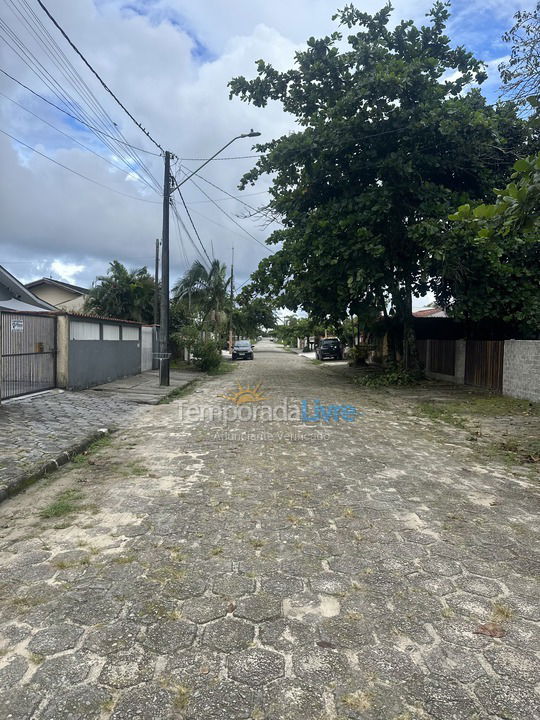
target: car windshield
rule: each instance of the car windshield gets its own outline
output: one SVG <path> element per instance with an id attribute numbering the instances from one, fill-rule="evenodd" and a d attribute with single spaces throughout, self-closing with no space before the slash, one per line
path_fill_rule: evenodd
<path id="1" fill-rule="evenodd" d="M 323 340 L 321 343 L 322 346 L 329 347 L 334 347 L 338 345 L 338 341 L 336 340 Z"/>
<path id="2" fill-rule="evenodd" d="M 239 341 L 235 343 L 235 347 L 238 348 L 251 348 L 251 343 L 248 341 Z"/>

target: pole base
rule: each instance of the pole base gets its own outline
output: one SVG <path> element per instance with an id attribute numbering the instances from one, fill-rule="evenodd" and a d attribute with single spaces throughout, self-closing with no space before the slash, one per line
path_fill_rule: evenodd
<path id="1" fill-rule="evenodd" d="M 160 386 L 170 386 L 170 363 L 169 359 L 159 359 L 159 374 Z"/>

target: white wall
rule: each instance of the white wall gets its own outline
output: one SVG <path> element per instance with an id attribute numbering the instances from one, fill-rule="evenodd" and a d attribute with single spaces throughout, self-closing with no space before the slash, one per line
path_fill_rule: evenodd
<path id="1" fill-rule="evenodd" d="M 503 384 L 503 394 L 536 402 L 540 402 L 540 340 L 507 340 L 504 345 Z"/>

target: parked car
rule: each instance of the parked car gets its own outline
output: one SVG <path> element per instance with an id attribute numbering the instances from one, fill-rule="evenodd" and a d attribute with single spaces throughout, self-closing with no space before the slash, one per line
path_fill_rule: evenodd
<path id="1" fill-rule="evenodd" d="M 343 360 L 343 350 L 340 341 L 336 338 L 323 338 L 320 342 L 316 349 L 316 357 L 321 361 L 329 359 L 339 360 Z"/>
<path id="2" fill-rule="evenodd" d="M 232 351 L 232 360 L 241 359 L 248 359 L 253 360 L 254 356 L 253 349 L 254 347 L 249 340 L 239 340 L 234 343 Z"/>

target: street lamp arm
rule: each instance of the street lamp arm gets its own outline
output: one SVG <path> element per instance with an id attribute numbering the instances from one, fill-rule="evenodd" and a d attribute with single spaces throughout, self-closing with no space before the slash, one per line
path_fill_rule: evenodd
<path id="1" fill-rule="evenodd" d="M 250 133 L 244 133 L 237 136 L 232 139 L 209 158 L 201 165 L 197 169 L 193 171 L 185 178 L 181 181 L 176 183 L 171 189 L 171 192 L 173 192 L 190 179 L 195 175 L 218 155 L 222 152 L 234 142 L 238 139 L 249 137 L 255 137 L 260 136 L 260 133 L 252 130 L 251 129 Z"/>

